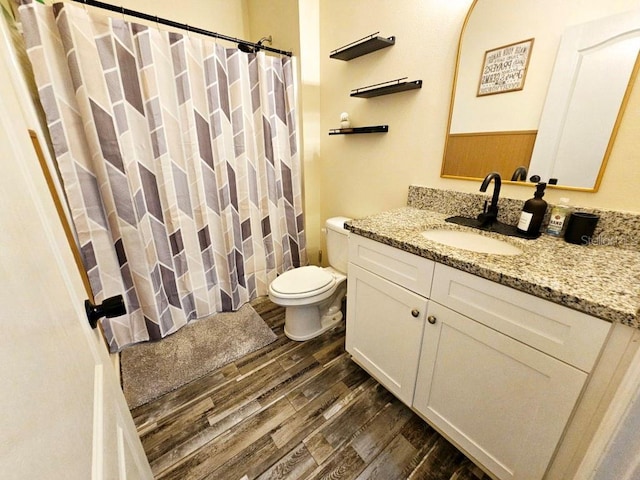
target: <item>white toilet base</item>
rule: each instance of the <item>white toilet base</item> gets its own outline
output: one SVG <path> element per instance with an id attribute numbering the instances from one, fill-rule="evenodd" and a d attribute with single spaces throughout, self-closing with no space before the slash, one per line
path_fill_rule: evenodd
<path id="1" fill-rule="evenodd" d="M 343 316 L 341 309 L 343 299 L 346 292 L 346 285 L 343 283 L 333 295 L 327 300 L 319 304 L 302 306 L 290 306 L 286 307 L 284 332 L 287 337 L 295 341 L 304 341 L 318 336 L 329 330 L 335 326 L 342 320 Z"/>
<path id="2" fill-rule="evenodd" d="M 287 328 L 286 319 L 285 324 L 284 332 L 287 337 L 292 340 L 297 341 L 303 341 L 311 339 L 316 337 L 320 335 L 329 330 L 335 326 L 341 321 L 343 316 L 341 311 L 331 316 L 324 316 L 319 329 L 308 332 L 301 335 L 297 335 L 290 332 Z M 287 310 L 287 314 L 291 308 L 296 308 L 294 307 L 290 307 Z"/>

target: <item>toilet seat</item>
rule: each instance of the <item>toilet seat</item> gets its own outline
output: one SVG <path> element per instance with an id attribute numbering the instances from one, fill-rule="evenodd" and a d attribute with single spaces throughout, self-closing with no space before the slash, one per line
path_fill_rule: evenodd
<path id="1" fill-rule="evenodd" d="M 271 293 L 276 295 L 281 298 L 292 299 L 305 298 L 321 294 L 330 290 L 335 286 L 336 282 L 334 275 L 322 268 L 315 266 L 306 266 L 289 270 L 278 277 L 271 283 L 270 287 Z"/>

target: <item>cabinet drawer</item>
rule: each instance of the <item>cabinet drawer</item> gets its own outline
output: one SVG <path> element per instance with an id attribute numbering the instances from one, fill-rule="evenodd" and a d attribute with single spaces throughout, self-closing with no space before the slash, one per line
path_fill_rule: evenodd
<path id="1" fill-rule="evenodd" d="M 349 262 L 356 264 L 393 282 L 425 297 L 429 298 L 434 267 L 434 262 L 419 256 L 405 252 L 393 247 L 357 235 L 351 234 L 349 238 Z"/>
<path id="2" fill-rule="evenodd" d="M 554 357 L 587 372 L 591 370 L 608 335 L 612 324 L 608 322 L 505 286 L 452 268 L 438 263 L 435 268 L 431 298 L 439 303 Z"/>

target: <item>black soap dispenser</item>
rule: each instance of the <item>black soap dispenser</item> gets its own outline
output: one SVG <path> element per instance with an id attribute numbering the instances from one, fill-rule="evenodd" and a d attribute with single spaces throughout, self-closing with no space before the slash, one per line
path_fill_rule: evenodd
<path id="1" fill-rule="evenodd" d="M 524 204 L 517 227 L 517 231 L 529 237 L 538 237 L 540 234 L 540 230 L 547 207 L 547 202 L 542 199 L 547 183 L 541 182 L 537 184 L 536 191 L 533 198 L 527 200 Z"/>

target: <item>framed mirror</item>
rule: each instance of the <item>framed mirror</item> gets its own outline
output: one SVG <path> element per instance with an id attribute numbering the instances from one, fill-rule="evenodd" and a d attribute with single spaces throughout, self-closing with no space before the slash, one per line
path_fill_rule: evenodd
<path id="1" fill-rule="evenodd" d="M 594 191 L 598 188 L 626 101 L 638 74 L 640 45 L 640 11 L 635 0 L 567 0 L 560 2 L 549 0 L 475 0 L 470 9 L 461 33 L 451 101 L 448 130 L 441 175 L 448 178 L 481 179 L 489 172 L 497 170 L 505 181 L 526 181 L 535 175 L 561 188 Z"/>

